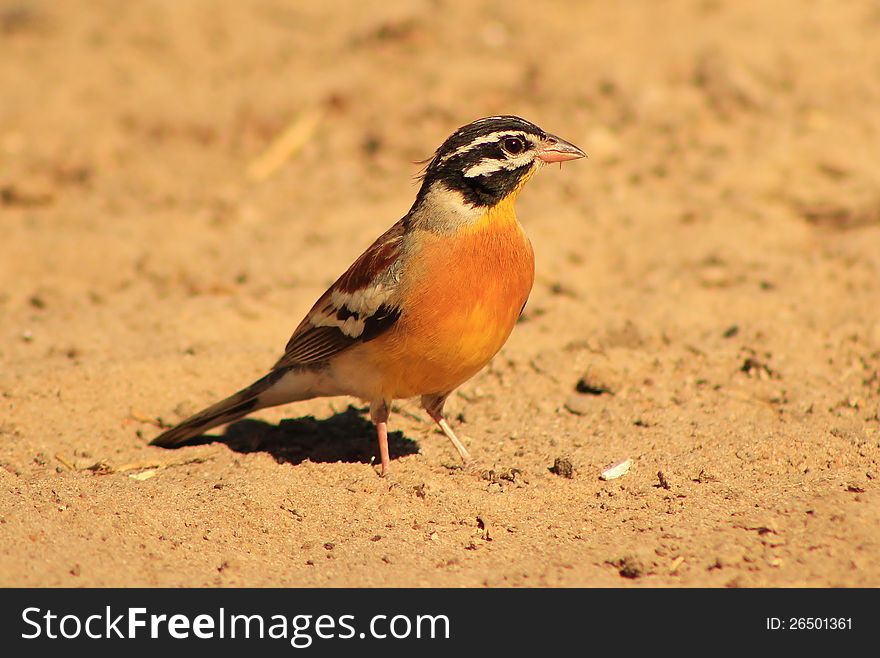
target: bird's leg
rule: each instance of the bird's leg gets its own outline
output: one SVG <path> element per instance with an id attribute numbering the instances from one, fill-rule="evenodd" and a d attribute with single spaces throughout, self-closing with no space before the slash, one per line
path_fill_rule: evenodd
<path id="1" fill-rule="evenodd" d="M 379 400 L 371 402 L 370 411 L 371 418 L 376 426 L 378 438 L 380 454 L 381 468 L 380 475 L 384 477 L 390 471 L 390 462 L 388 442 L 388 435 L 387 422 L 389 415 L 390 403 L 385 400 Z"/>
<path id="2" fill-rule="evenodd" d="M 421 401 L 424 408 L 431 417 L 438 425 L 445 435 L 452 443 L 458 452 L 463 462 L 469 462 L 471 458 L 467 450 L 455 434 L 443 415 L 443 408 L 449 392 L 442 394 L 422 396 Z"/>

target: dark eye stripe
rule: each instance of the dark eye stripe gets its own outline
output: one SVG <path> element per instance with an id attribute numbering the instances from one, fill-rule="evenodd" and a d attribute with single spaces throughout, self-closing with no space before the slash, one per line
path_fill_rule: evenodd
<path id="1" fill-rule="evenodd" d="M 534 151 L 537 143 L 547 136 L 540 128 L 520 118 L 512 116 L 498 116 L 480 120 L 462 127 L 450 136 L 437 150 L 423 177 L 423 183 L 417 203 L 435 181 L 440 181 L 446 187 L 463 195 L 465 202 L 473 206 L 486 207 L 496 203 L 513 189 L 523 176 L 534 168 Z"/>

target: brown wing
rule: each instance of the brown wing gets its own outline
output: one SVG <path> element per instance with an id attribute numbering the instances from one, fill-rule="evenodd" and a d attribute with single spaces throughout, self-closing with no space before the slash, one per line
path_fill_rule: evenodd
<path id="1" fill-rule="evenodd" d="M 396 290 L 396 281 L 393 272 L 401 255 L 401 243 L 406 228 L 402 219 L 378 238 L 318 300 L 290 338 L 283 356 L 273 368 L 301 365 L 319 364 L 354 345 L 374 339 L 389 329 L 400 316 L 400 310 L 393 301 Z"/>

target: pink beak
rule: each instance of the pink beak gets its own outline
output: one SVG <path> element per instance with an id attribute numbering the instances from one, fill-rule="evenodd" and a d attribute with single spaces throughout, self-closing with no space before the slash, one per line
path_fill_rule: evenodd
<path id="1" fill-rule="evenodd" d="M 586 155 L 582 150 L 570 143 L 554 135 L 548 135 L 544 141 L 537 154 L 537 158 L 546 163 L 551 163 L 562 162 L 586 157 Z"/>

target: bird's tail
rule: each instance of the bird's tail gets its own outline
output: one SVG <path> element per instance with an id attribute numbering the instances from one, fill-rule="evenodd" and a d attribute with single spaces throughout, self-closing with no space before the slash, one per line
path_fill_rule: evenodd
<path id="1" fill-rule="evenodd" d="M 150 444 L 163 447 L 174 447 L 202 434 L 209 429 L 237 420 L 258 409 L 282 403 L 273 396 L 265 394 L 292 369 L 292 368 L 278 368 L 247 387 L 225 399 L 195 414 L 152 440 Z M 294 397 L 283 401 L 296 401 Z"/>

